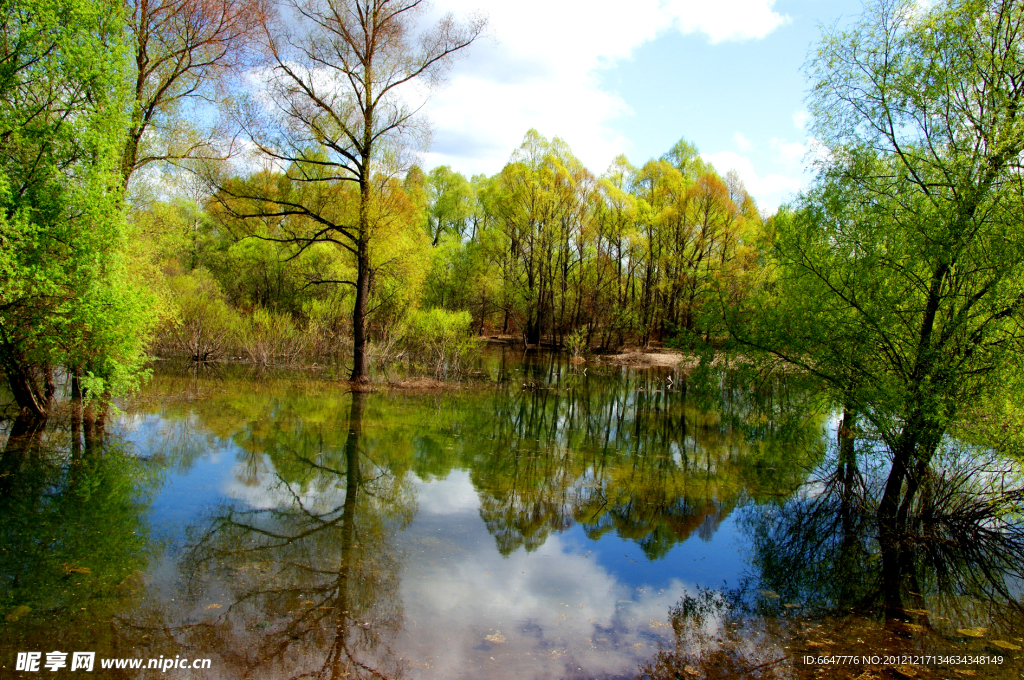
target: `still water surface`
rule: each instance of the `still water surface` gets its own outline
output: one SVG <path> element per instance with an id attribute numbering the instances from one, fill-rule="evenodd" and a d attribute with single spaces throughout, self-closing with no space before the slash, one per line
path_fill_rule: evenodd
<path id="1" fill-rule="evenodd" d="M 348 392 L 344 383 L 319 374 L 257 375 L 235 366 L 197 374 L 162 369 L 101 442 L 83 442 L 63 424 L 52 425 L 36 450 L 4 453 L 2 563 L 4 621 L 0 646 L 8 672 L 18 650 L 96 651 L 99 657 L 210 657 L 211 670 L 167 672 L 195 678 L 477 678 L 820 677 L 821 668 L 802 667 L 797 658 L 843 648 L 843 653 L 963 653 L 999 656 L 999 665 L 919 669 L 935 678 L 960 668 L 995 677 L 1020 677 L 1017 652 L 991 644 L 996 637 L 1012 647 L 1021 636 L 1013 582 L 1003 603 L 988 591 L 930 578 L 928 569 L 907 584 L 909 617 L 895 629 L 873 615 L 878 596 L 871 535 L 841 501 L 822 515 L 813 501 L 829 495 L 836 419 L 813 409 L 813 390 L 794 378 L 751 386 L 722 373 L 695 381 L 676 371 L 589 365 L 585 371 L 552 356 L 489 355 L 476 383 L 443 389 Z M 829 677 L 857 677 L 861 666 L 831 671 Z M 111 677 L 139 677 L 140 672 L 101 671 Z"/>

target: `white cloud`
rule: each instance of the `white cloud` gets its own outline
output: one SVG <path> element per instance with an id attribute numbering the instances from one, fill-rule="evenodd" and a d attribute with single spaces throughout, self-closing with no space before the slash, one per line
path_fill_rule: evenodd
<path id="1" fill-rule="evenodd" d="M 763 38 L 780 26 L 788 22 L 790 17 L 776 13 L 773 9 L 774 0 L 718 0 L 714 3 L 703 0 L 670 0 L 667 4 L 668 11 L 676 17 L 679 29 L 685 33 L 705 33 L 712 43 L 728 40 L 737 40 Z"/>
<path id="2" fill-rule="evenodd" d="M 738 131 L 733 135 L 733 139 L 738 147 L 741 151 L 746 151 L 750 149 L 752 145 L 749 139 L 748 139 L 741 133 Z"/>
<path id="3" fill-rule="evenodd" d="M 670 640 L 672 631 L 667 624 L 669 607 L 696 587 L 675 578 L 657 586 L 624 584 L 585 546 L 576 545 L 555 533 L 531 554 L 520 548 L 504 558 L 495 548 L 494 540 L 479 517 L 479 502 L 468 473 L 458 470 L 440 482 L 416 483 L 422 524 L 402 535 L 403 549 L 416 557 L 407 561 L 401 584 L 405 624 L 398 645 L 417 678 L 487 677 L 497 680 L 565 677 L 582 667 L 584 675 L 632 676 L 639 664 L 657 653 L 657 642 Z M 458 499 L 452 508 L 445 496 Z"/>
<path id="4" fill-rule="evenodd" d="M 435 10 L 465 17 L 479 12 L 488 15 L 490 37 L 479 40 L 455 66 L 448 84 L 434 93 L 424 110 L 434 129 L 433 146 L 423 159 L 426 166 L 448 164 L 465 173 L 493 173 L 500 169 L 530 127 L 544 135 L 563 137 L 577 154 L 593 171 L 602 172 L 616 155 L 631 150 L 627 138 L 611 128 L 611 121 L 632 111 L 620 96 L 600 89 L 599 70 L 631 56 L 637 47 L 669 31 L 703 34 L 711 42 L 762 38 L 789 19 L 773 11 L 774 0 L 730 0 L 713 4 L 691 0 L 636 0 L 627 7 L 610 0 L 527 0 L 483 5 L 481 0 L 437 0 Z"/>
<path id="5" fill-rule="evenodd" d="M 621 582 L 591 556 L 581 555 L 558 536 L 552 536 L 531 555 L 521 549 L 504 558 L 494 550 L 492 538 L 481 531 L 482 526 L 472 528 L 473 539 L 465 539 L 457 554 L 426 542 L 419 543 L 426 548 L 402 576 L 402 592 L 406 622 L 401 645 L 421 678 L 486 677 L 498 680 L 563 677 L 581 667 L 585 674 L 620 676 L 630 675 L 658 651 L 657 642 L 670 640 L 672 630 L 667 625 L 669 607 L 695 588 L 673 578 L 661 591 L 651 586 L 634 588 Z"/>
<path id="6" fill-rule="evenodd" d="M 326 513 L 342 506 L 345 498 L 344 477 L 325 484 L 300 485 L 295 483 L 285 484 L 277 475 L 272 461 L 268 456 L 263 455 L 256 459 L 234 465 L 231 476 L 224 478 L 221 482 L 220 491 L 225 497 L 242 502 L 254 509 L 262 510 L 293 507 L 296 502 L 314 512 Z"/>
<path id="7" fill-rule="evenodd" d="M 755 168 L 754 161 L 748 156 L 730 150 L 701 155 L 704 159 L 712 163 L 716 169 L 723 174 L 731 170 L 736 171 L 750 193 L 756 200 L 760 209 L 771 212 L 807 186 L 809 175 L 806 167 L 821 156 L 820 145 L 810 136 L 802 141 L 790 141 L 776 137 L 770 139 L 769 145 L 772 150 L 771 165 L 774 171 L 762 175 Z M 733 137 L 741 151 L 748 151 L 753 146 L 738 131 Z M 794 117 L 794 123 L 798 125 L 798 112 Z"/>
<path id="8" fill-rule="evenodd" d="M 479 508 L 479 497 L 471 481 L 467 470 L 457 470 L 449 473 L 447 477 L 441 480 L 427 482 L 411 474 L 411 480 L 415 486 L 418 502 L 419 512 L 424 515 L 449 515 L 471 513 L 476 513 Z"/>
<path id="9" fill-rule="evenodd" d="M 783 139 L 776 138 L 772 138 L 770 142 L 771 147 L 776 153 L 776 163 L 787 170 L 792 171 L 800 169 L 803 164 L 808 151 L 808 146 L 800 142 L 789 142 Z"/>

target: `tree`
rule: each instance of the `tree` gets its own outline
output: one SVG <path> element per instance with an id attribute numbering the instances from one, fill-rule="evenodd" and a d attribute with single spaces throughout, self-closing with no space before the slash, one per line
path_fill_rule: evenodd
<path id="1" fill-rule="evenodd" d="M 117 160 L 124 140 L 127 93 L 123 77 L 126 56 L 119 7 L 103 0 L 20 0 L 5 3 L 0 34 L 0 221 L 0 364 L 20 409 L 37 417 L 47 416 L 55 390 L 54 372 L 60 366 L 89 383 L 85 386 L 96 394 L 114 393 L 132 385 L 140 370 L 151 319 L 149 297 L 132 282 Z"/>
<path id="2" fill-rule="evenodd" d="M 407 99 L 415 82 L 436 83 L 456 53 L 470 45 L 484 27 L 481 19 L 462 26 L 448 15 L 424 33 L 416 34 L 416 22 L 424 7 L 423 0 L 292 0 L 289 5 L 295 20 L 290 33 L 264 21 L 264 39 L 271 58 L 264 100 L 250 100 L 239 116 L 247 135 L 262 157 L 285 169 L 289 180 L 312 187 L 303 192 L 265 194 L 245 192 L 220 183 L 218 197 L 227 210 L 241 218 L 294 218 L 293 232 L 281 239 L 300 253 L 317 243 L 331 243 L 351 253 L 356 262 L 354 279 L 338 281 L 354 287 L 353 330 L 354 355 L 351 381 L 367 381 L 366 338 L 372 255 L 378 223 L 388 220 L 386 211 L 394 193 L 390 177 L 403 165 L 402 154 L 422 127 Z M 357 209 L 354 215 L 338 208 L 342 183 L 355 187 Z"/>
<path id="3" fill-rule="evenodd" d="M 581 260 L 574 246 L 578 244 L 586 217 L 592 177 L 563 141 L 557 138 L 550 142 L 534 130 L 530 130 L 497 179 L 494 207 L 502 238 L 501 242 L 507 318 L 511 317 L 528 344 L 539 344 L 546 328 L 556 335 L 576 307 L 569 302 L 569 287 Z"/>
<path id="4" fill-rule="evenodd" d="M 427 176 L 426 191 L 429 203 L 428 228 L 432 246 L 436 247 L 446 233 L 459 240 L 465 238 L 471 218 L 474 199 L 472 187 L 465 177 L 448 166 L 435 167 Z"/>
<path id="5" fill-rule="evenodd" d="M 775 263 L 756 329 L 739 331 L 741 342 L 763 348 L 819 376 L 843 405 L 864 416 L 892 454 L 892 465 L 877 513 L 885 570 L 898 570 L 898 534 L 940 445 L 967 405 L 997 395 L 1008 372 L 1018 370 L 1024 338 L 1020 325 L 1024 308 L 1024 234 L 1019 226 L 1024 200 L 1021 154 L 1024 150 L 1022 30 L 1024 10 L 1020 3 L 951 0 L 924 10 L 911 1 L 887 0 L 870 6 L 852 29 L 826 34 L 813 62 L 815 131 L 827 149 L 816 185 L 776 221 Z M 898 601 L 898 591 L 886 594 L 890 604 Z"/>
<path id="6" fill-rule="evenodd" d="M 268 13 L 265 0 L 124 0 L 134 68 L 132 88 L 131 118 L 121 157 L 121 171 L 125 185 L 136 170 L 156 161 L 178 160 L 195 156 L 199 152 L 210 153 L 213 140 L 195 133 L 177 114 L 184 103 L 209 101 L 226 74 L 236 71 L 251 59 L 252 51 L 248 46 L 257 40 L 257 30 Z"/>

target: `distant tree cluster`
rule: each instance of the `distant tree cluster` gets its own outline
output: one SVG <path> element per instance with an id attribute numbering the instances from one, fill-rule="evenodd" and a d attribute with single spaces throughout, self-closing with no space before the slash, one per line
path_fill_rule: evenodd
<path id="1" fill-rule="evenodd" d="M 714 320 L 721 298 L 742 298 L 765 247 L 764 224 L 754 202 L 735 175 L 722 177 L 683 141 L 664 157 L 636 168 L 620 157 L 605 176 L 596 177 L 557 139 L 551 142 L 532 131 L 499 174 L 468 179 L 444 165 L 425 173 L 414 165 L 400 181 L 380 177 L 371 187 L 372 239 L 367 243 L 368 327 L 378 349 L 404 328 L 416 308 L 468 313 L 474 332 L 509 334 L 527 343 L 561 346 L 576 332 L 587 347 L 615 348 L 629 342 L 645 345 L 653 341 L 708 339 L 723 330 Z M 269 309 L 286 316 L 300 328 L 348 336 L 358 287 L 358 255 L 347 230 L 359 220 L 361 198 L 357 188 L 312 179 L 320 166 L 301 168 L 297 162 L 284 172 L 263 172 L 221 180 L 220 190 L 201 204 L 178 201 L 157 205 L 147 217 L 163 269 L 172 275 L 169 282 L 184 292 L 185 280 L 212 279 L 213 295 L 237 310 Z"/>

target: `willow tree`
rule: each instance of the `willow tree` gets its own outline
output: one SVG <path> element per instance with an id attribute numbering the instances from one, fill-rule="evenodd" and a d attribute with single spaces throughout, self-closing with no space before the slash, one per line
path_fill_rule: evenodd
<path id="1" fill-rule="evenodd" d="M 880 535 L 891 547 L 943 438 L 968 406 L 1001 391 L 1008 371 L 1018 371 L 1024 335 L 1021 330 L 1024 275 L 1024 177 L 1022 173 L 1024 81 L 1024 3 L 951 0 L 924 10 L 913 2 L 888 0 L 871 6 L 854 27 L 826 35 L 813 62 L 815 131 L 828 150 L 817 183 L 799 202 L 796 211 L 779 219 L 773 301 L 761 328 L 745 338 L 820 376 L 847 407 L 856 411 L 876 430 L 893 458 L 878 514 Z M 888 569 L 898 569 L 898 548 L 882 555 Z"/>
<path id="2" fill-rule="evenodd" d="M 566 319 L 577 309 L 570 299 L 575 292 L 574 280 L 582 258 L 574 246 L 578 245 L 587 211 L 592 176 L 561 139 L 547 140 L 535 130 L 530 130 L 497 179 L 494 206 L 497 226 L 501 234 L 498 246 L 502 252 L 494 258 L 501 262 L 506 304 L 506 319 L 512 318 L 527 344 L 539 344 L 546 329 L 557 338 L 568 324 Z"/>
<path id="3" fill-rule="evenodd" d="M 122 38 L 121 5 L 105 0 L 7 0 L 0 15 L 0 335 L 0 366 L 18 404 L 26 415 L 47 416 L 55 390 L 55 372 L 61 367 L 82 375 L 87 387 L 97 393 L 111 393 L 132 383 L 144 358 L 145 339 L 151 319 L 147 297 L 128 275 L 127 239 L 118 162 L 124 139 L 128 94 L 123 77 L 127 53 Z"/>
<path id="4" fill-rule="evenodd" d="M 460 25 L 450 14 L 423 32 L 417 32 L 425 5 L 424 0 L 291 0 L 287 5 L 292 16 L 288 28 L 265 21 L 262 30 L 271 60 L 266 69 L 266 89 L 249 102 L 239 120 L 261 158 L 285 169 L 288 180 L 320 187 L 312 191 L 289 193 L 290 198 L 239 191 L 221 184 L 219 194 L 224 207 L 238 217 L 264 220 L 270 217 L 293 218 L 294 230 L 280 241 L 294 246 L 294 256 L 319 243 L 332 243 L 355 258 L 355 278 L 338 282 L 354 287 L 353 330 L 354 356 L 351 381 L 367 381 L 366 333 L 371 274 L 371 255 L 378 224 L 387 220 L 389 180 L 403 167 L 403 154 L 425 129 L 417 114 L 418 108 L 410 104 L 417 86 L 437 83 L 456 54 L 474 41 L 484 27 L 481 19 Z M 353 216 L 331 200 L 332 188 L 345 183 L 358 189 L 358 208 Z"/>

